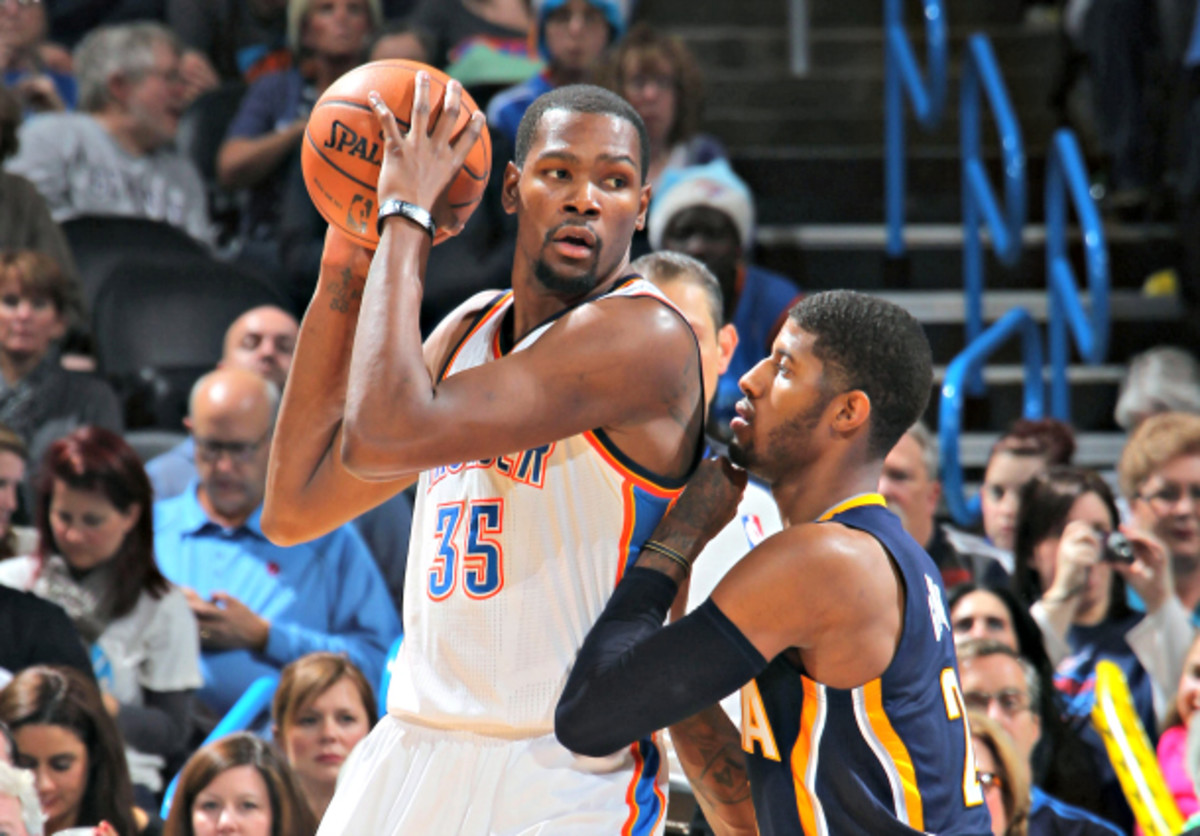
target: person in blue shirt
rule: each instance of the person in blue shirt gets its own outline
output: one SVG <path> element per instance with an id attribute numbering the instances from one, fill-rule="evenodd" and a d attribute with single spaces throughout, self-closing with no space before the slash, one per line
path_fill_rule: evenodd
<path id="1" fill-rule="evenodd" d="M 720 377 L 711 410 L 709 430 L 728 440 L 727 425 L 734 416 L 734 406 L 741 396 L 737 381 L 768 353 L 790 307 L 800 299 L 800 290 L 790 279 L 750 263 L 749 255 L 754 239 L 755 209 L 751 190 L 724 159 L 664 173 L 652 199 L 648 218 L 649 238 L 653 251 L 670 250 L 689 254 L 704 263 L 718 278 L 724 295 L 724 320 L 735 325 L 740 340 L 729 366 Z"/>
<path id="2" fill-rule="evenodd" d="M 261 532 L 261 507 L 265 491 L 269 445 L 280 397 L 275 385 L 246 369 L 221 369 L 200 378 L 192 392 L 188 425 L 194 438 L 198 481 L 178 497 L 155 503 L 155 546 L 162 573 L 184 589 L 200 627 L 204 686 L 197 696 L 212 712 L 225 713 L 256 678 L 279 672 L 286 664 L 312 651 L 344 652 L 372 682 L 378 682 L 388 648 L 402 628 L 378 570 L 357 532 L 348 524 L 308 543 L 290 547 L 276 547 Z"/>
<path id="3" fill-rule="evenodd" d="M 259 306 L 244 312 L 230 325 L 225 334 L 220 368 L 241 368 L 256 372 L 273 383 L 282 391 L 291 365 L 299 324 L 291 314 L 275 306 Z M 403 588 L 413 507 L 409 494 L 403 492 L 351 521 L 368 548 L 385 580 L 390 598 L 398 613 L 402 614 Z M 197 478 L 194 440 L 191 436 L 149 461 L 145 467 L 158 500 L 167 499 L 183 494 Z"/>
<path id="4" fill-rule="evenodd" d="M 628 14 L 628 0 L 534 0 L 538 51 L 546 65 L 543 71 L 523 82 L 498 93 L 490 101 L 487 108 L 488 125 L 515 145 L 518 126 L 527 108 L 540 95 L 561 86 L 585 81 L 589 72 L 595 69 L 606 48 L 620 39 L 626 29 Z"/>

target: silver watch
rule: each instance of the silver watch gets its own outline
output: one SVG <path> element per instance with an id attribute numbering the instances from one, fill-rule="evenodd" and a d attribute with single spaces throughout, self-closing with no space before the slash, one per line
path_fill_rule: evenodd
<path id="1" fill-rule="evenodd" d="M 432 241 L 436 234 L 436 225 L 431 214 L 426 210 L 412 203 L 396 199 L 388 199 L 379 206 L 377 218 L 377 233 L 382 236 L 384 222 L 388 217 L 397 216 L 402 216 L 423 228 L 429 235 Z"/>

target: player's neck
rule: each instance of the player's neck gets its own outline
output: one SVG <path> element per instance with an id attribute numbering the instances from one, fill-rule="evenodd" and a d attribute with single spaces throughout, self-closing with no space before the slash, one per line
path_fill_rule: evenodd
<path id="1" fill-rule="evenodd" d="M 881 467 L 880 462 L 870 462 L 851 467 L 841 460 L 827 460 L 813 465 L 771 485 L 771 490 L 785 526 L 800 525 L 814 521 L 831 508 L 852 497 L 877 492 Z"/>
<path id="2" fill-rule="evenodd" d="M 628 273 L 626 269 L 616 270 L 590 290 L 578 296 L 568 296 L 546 287 L 529 271 L 515 270 L 513 274 L 513 286 L 514 294 L 511 317 L 513 345 L 554 316 L 565 310 L 576 307 L 588 299 L 601 295 L 609 291 L 620 277 Z M 627 263 L 623 262 L 622 267 L 627 268 Z"/>

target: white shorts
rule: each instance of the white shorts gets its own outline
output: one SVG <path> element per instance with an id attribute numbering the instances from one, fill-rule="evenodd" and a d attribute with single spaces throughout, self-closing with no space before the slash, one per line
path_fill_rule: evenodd
<path id="1" fill-rule="evenodd" d="M 651 836 L 663 833 L 666 808 L 666 763 L 657 740 L 644 742 L 608 758 L 588 758 L 571 754 L 551 735 L 513 741 L 466 732 L 423 728 L 387 714 L 355 749 L 341 771 L 336 792 L 318 831 L 318 836 L 557 836 Z"/>

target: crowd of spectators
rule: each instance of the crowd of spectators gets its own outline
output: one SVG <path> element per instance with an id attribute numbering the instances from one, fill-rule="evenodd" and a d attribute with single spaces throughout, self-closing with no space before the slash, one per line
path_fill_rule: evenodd
<path id="1" fill-rule="evenodd" d="M 514 243 L 498 189 L 523 111 L 540 92 L 580 80 L 602 84 L 628 99 L 647 124 L 653 194 L 646 229 L 633 240 L 634 266 L 677 304 L 698 335 L 710 408 L 709 447 L 721 450 L 742 374 L 766 354 L 800 287 L 754 262 L 756 200 L 719 140 L 702 132 L 703 73 L 683 40 L 640 22 L 623 0 L 128 0 L 111 4 L 0 2 L 0 440 L 0 831 L 35 835 L 83 825 L 101 834 L 209 834 L 230 820 L 252 833 L 311 835 L 330 801 L 341 764 L 377 718 L 386 656 L 400 628 L 412 495 L 401 495 L 317 541 L 284 549 L 267 541 L 259 524 L 270 442 L 302 315 L 315 283 L 324 223 L 307 198 L 298 159 L 307 113 L 334 79 L 366 60 L 399 57 L 431 62 L 460 78 L 487 111 L 497 160 L 488 191 L 466 232 L 431 253 L 424 321 L 432 322 L 480 288 L 506 286 Z M 1186 750 L 1200 682 L 1200 372 L 1190 353 L 1168 347 L 1133 360 L 1113 420 L 1130 435 L 1113 474 L 1071 466 L 1076 444 L 1068 424 L 1020 420 L 995 441 L 982 474 L 980 526 L 967 530 L 943 519 L 937 443 L 924 425 L 914 425 L 887 458 L 879 490 L 913 537 L 931 553 L 947 587 L 980 778 L 997 833 L 1131 833 L 1133 818 L 1101 739 L 1089 721 L 1100 660 L 1118 663 L 1183 814 L 1200 811 Z M 154 427 L 168 442 L 148 449 L 126 418 L 143 413 L 110 386 L 93 357 L 88 307 L 93 299 L 61 224 L 114 215 L 176 227 L 199 244 L 202 258 L 233 263 L 278 298 L 224 321 L 225 342 L 197 363 L 182 425 Z M 1138 111 L 1139 62 L 1121 62 L 1113 22 L 1131 16 L 1121 46 L 1148 26 L 1136 4 L 1093 1 L 1067 16 L 1081 50 L 1103 56 L 1097 109 L 1118 198 L 1140 198 L 1150 176 L 1145 153 L 1126 130 Z M 735 522 L 712 543 L 693 582 L 693 607 L 738 555 L 782 526 L 766 488 L 752 481 Z M 274 700 L 241 734 L 204 740 L 252 684 L 273 682 Z M 183 125 L 231 89 L 237 96 L 214 144 L 184 141 Z M 213 211 L 219 194 L 234 195 L 236 223 L 220 229 Z M 1132 559 L 1113 559 L 1107 536 L 1124 533 Z M 164 821 L 157 813 L 172 776 L 179 781 Z"/>

